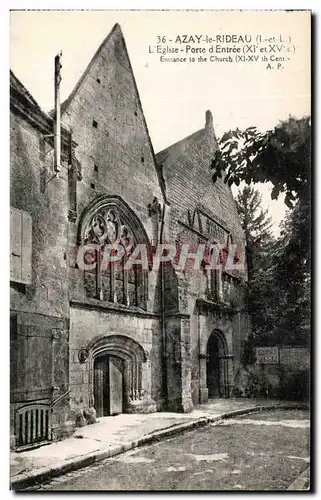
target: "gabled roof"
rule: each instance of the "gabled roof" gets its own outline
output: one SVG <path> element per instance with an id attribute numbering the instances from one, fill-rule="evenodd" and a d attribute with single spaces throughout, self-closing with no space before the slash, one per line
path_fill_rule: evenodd
<path id="1" fill-rule="evenodd" d="M 43 111 L 37 102 L 26 88 L 13 72 L 14 71 L 10 70 L 10 107 L 13 112 L 21 117 L 46 136 L 46 140 L 51 144 L 53 141 L 53 134 L 54 124 L 53 119 L 50 115 Z M 61 131 L 61 136 L 62 144 L 66 151 L 69 150 L 70 133 L 65 126 L 62 126 Z M 72 141 L 73 148 L 77 146 L 76 142 Z"/>
<path id="2" fill-rule="evenodd" d="M 70 103 L 76 94 L 82 83 L 89 72 L 94 65 L 95 62 L 98 58 L 102 50 L 112 36 L 115 32 L 119 31 L 121 36 L 123 37 L 120 26 L 117 22 L 110 32 L 99 46 L 91 60 L 87 66 L 85 70 L 79 79 L 73 90 L 69 96 L 61 105 L 61 112 L 63 113 L 67 108 Z M 53 115 L 54 110 L 49 113 Z"/>
<path id="3" fill-rule="evenodd" d="M 133 84 L 137 100 L 140 108 L 142 112 L 143 122 L 152 155 L 155 168 L 165 203 L 167 201 L 165 183 L 161 172 L 157 165 L 156 157 L 150 137 L 141 102 L 136 82 L 131 64 L 126 45 L 120 25 L 116 23 L 111 31 L 103 41 L 95 53 L 84 72 L 80 78 L 69 96 L 61 105 L 61 113 L 63 114 L 67 109 L 80 88 L 85 78 L 92 68 L 99 57 L 103 49 L 113 36 L 117 36 L 124 49 L 123 53 L 126 59 L 126 62 L 133 79 Z M 54 109 L 49 114 L 54 117 Z"/>
<path id="4" fill-rule="evenodd" d="M 169 160 L 174 163 L 180 155 L 184 153 L 192 144 L 197 142 L 201 140 L 205 133 L 205 129 L 201 129 L 182 139 L 156 154 L 156 159 L 159 166 L 165 163 Z"/>
<path id="5" fill-rule="evenodd" d="M 159 166 L 171 166 L 168 164 L 174 164 L 177 159 L 192 145 L 199 142 L 209 133 L 211 134 L 215 145 L 216 141 L 217 143 L 213 127 L 213 117 L 211 111 L 207 110 L 206 113 L 206 120 L 205 127 L 195 132 L 175 143 L 171 145 L 165 149 L 156 154 L 156 159 Z"/>
<path id="6" fill-rule="evenodd" d="M 26 102 L 27 101 L 33 107 L 37 108 L 39 110 L 41 109 L 39 105 L 26 88 L 13 72 L 14 71 L 10 70 L 10 92 L 11 94 L 15 92 L 18 95 L 22 96 Z"/>

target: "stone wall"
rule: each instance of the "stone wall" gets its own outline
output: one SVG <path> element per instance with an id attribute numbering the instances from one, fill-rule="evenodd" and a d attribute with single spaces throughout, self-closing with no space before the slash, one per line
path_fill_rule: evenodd
<path id="1" fill-rule="evenodd" d="M 80 304 L 87 304 L 87 311 L 72 308 L 72 322 L 70 340 L 70 380 L 72 405 L 86 405 L 90 403 L 88 399 L 88 374 L 85 362 L 81 367 L 77 358 L 77 349 L 81 348 L 83 342 L 88 341 L 103 332 L 108 335 L 112 332 L 129 336 L 150 351 L 151 377 L 151 396 L 160 407 L 161 401 L 161 334 L 158 317 L 151 314 L 159 310 L 157 290 L 157 272 L 148 272 L 148 292 L 147 311 L 150 315 L 141 313 L 125 315 L 124 311 L 109 313 L 101 313 L 101 307 L 109 308 L 106 300 L 94 300 L 88 301 L 84 287 L 84 272 L 75 265 L 75 249 L 77 248 L 79 227 L 81 216 L 88 205 L 100 195 L 117 196 L 128 205 L 142 225 L 150 241 L 156 233 L 147 207 L 155 197 L 162 203 L 163 196 L 154 159 L 154 155 L 123 37 L 120 29 L 117 25 L 98 50 L 69 98 L 62 106 L 62 122 L 72 129 L 73 139 L 78 143 L 77 158 L 81 165 L 81 173 L 76 184 L 77 219 L 69 224 L 70 286 L 70 299 Z"/>
<path id="2" fill-rule="evenodd" d="M 166 321 L 166 337 L 169 344 L 185 346 L 179 354 L 178 361 L 174 362 L 174 353 L 169 358 L 169 399 L 175 400 L 176 393 L 177 408 L 181 407 L 183 394 L 189 394 L 190 399 L 194 405 L 207 401 L 206 361 L 208 339 L 214 330 L 221 331 L 226 341 L 228 358 L 227 365 L 228 373 L 226 383 L 229 387 L 233 387 L 234 367 L 238 366 L 243 339 L 248 335 L 250 328 L 248 317 L 244 312 L 246 268 L 241 282 L 234 287 L 238 306 L 228 310 L 213 304 L 207 295 L 207 287 L 205 274 L 203 270 L 194 271 L 191 266 L 187 269 L 165 270 L 165 314 L 171 315 L 171 319 Z M 180 245 L 187 243 L 192 248 L 197 248 L 198 243 L 207 242 L 206 231 L 197 224 L 197 210 L 199 209 L 224 227 L 231 233 L 233 242 L 238 244 L 244 251 L 244 237 L 231 189 L 220 180 L 213 184 L 210 165 L 218 146 L 213 129 L 212 114 L 207 110 L 205 127 L 156 155 L 158 164 L 165 178 L 167 194 L 170 204 L 169 227 L 167 241 Z M 187 326 L 183 329 L 180 325 L 182 316 Z M 184 407 L 191 407 L 189 402 Z"/>
<path id="3" fill-rule="evenodd" d="M 283 346 L 279 348 L 279 352 L 280 364 L 285 367 L 289 367 L 293 369 L 310 369 L 311 358 L 310 351 L 307 347 L 291 347 Z"/>
<path id="4" fill-rule="evenodd" d="M 297 380 L 301 380 L 302 375 L 302 384 L 305 384 L 306 376 L 304 373 L 309 374 L 310 369 L 311 357 L 309 349 L 305 347 L 276 346 L 274 347 L 267 347 L 266 354 L 264 352 L 264 348 L 260 347 L 261 355 L 261 362 L 257 360 L 254 364 L 246 367 L 239 365 L 235 373 L 235 381 L 234 385 L 236 390 L 235 394 L 246 395 L 246 389 L 250 375 L 257 379 L 261 385 L 269 386 L 272 396 L 288 397 L 292 395 L 286 393 L 287 388 L 283 389 L 282 395 L 280 392 L 281 387 L 287 381 L 291 383 L 292 376 L 298 376 Z M 261 394 L 261 396 L 266 396 L 266 394 Z"/>
<path id="5" fill-rule="evenodd" d="M 156 196 L 162 203 L 162 194 L 154 160 L 154 155 L 124 41 L 120 28 L 116 27 L 100 47 L 71 96 L 63 106 L 62 121 L 73 130 L 73 139 L 79 144 L 77 148 L 77 157 L 81 163 L 82 179 L 77 182 L 77 211 L 79 216 L 89 203 L 100 194 L 118 195 L 131 207 L 142 223 L 151 240 L 153 232 L 152 223 L 147 207 Z M 76 234 L 77 226 L 73 225 L 70 229 L 71 242 L 76 243 Z"/>
<path id="6" fill-rule="evenodd" d="M 139 346 L 144 357 L 140 360 L 143 379 L 143 396 L 146 400 L 145 410 L 190 411 L 193 406 L 206 401 L 206 352 L 209 335 L 215 330 L 221 331 L 226 343 L 226 355 L 238 363 L 243 338 L 248 334 L 249 322 L 242 310 L 244 302 L 240 287 L 240 308 L 231 310 L 215 308 L 207 301 L 205 276 L 200 272 L 166 268 L 160 273 L 149 270 L 148 275 L 148 298 L 145 310 L 95 297 L 89 297 L 85 288 L 85 272 L 76 265 L 76 258 L 83 215 L 101 196 L 117 198 L 139 223 L 149 242 L 155 243 L 160 236 L 160 215 L 162 206 L 166 201 L 164 241 L 198 242 L 198 236 L 189 230 L 190 220 L 196 209 L 201 209 L 225 227 L 239 246 L 244 245 L 244 239 L 231 190 L 221 180 L 212 185 L 210 164 L 217 147 L 211 113 L 207 112 L 205 128 L 157 155 L 157 165 L 121 29 L 117 25 L 101 45 L 67 101 L 62 104 L 62 122 L 72 133 L 72 139 L 78 144 L 73 164 L 69 165 L 65 146 L 62 169 L 58 176 L 54 176 L 52 146 L 44 137 L 40 127 L 14 112 L 11 123 L 11 206 L 28 212 L 32 218 L 32 277 L 30 285 L 11 287 L 12 316 L 22 337 L 41 336 L 49 328 L 52 335 L 51 370 L 52 392 L 48 401 L 61 396 L 70 388 L 70 394 L 54 407 L 53 419 L 56 437 L 69 417 L 68 408 L 69 401 L 73 411 L 85 409 L 91 406 L 94 353 L 91 347 L 101 339 L 120 337 L 131 346 Z M 27 353 L 28 366 L 33 366 L 39 351 Z M 229 385 L 234 377 L 233 363 L 229 361 Z M 160 210 L 151 216 L 150 205 L 154 202 Z M 28 104 L 41 114 L 34 100 Z M 22 344 L 18 356 L 27 355 Z"/>
<path id="7" fill-rule="evenodd" d="M 211 162 L 218 147 L 213 128 L 212 117 L 207 122 L 205 128 L 186 138 L 163 151 L 159 152 L 156 156 L 158 164 L 161 168 L 165 179 L 168 198 L 171 204 L 171 225 L 170 234 L 171 240 L 175 240 L 178 233 L 182 231 L 182 227 L 178 221 L 188 222 L 188 210 L 192 214 L 197 206 L 201 205 L 231 232 L 235 241 L 244 243 L 244 237 L 232 192 L 230 188 L 220 179 L 213 185 L 212 179 Z"/>
<path id="8" fill-rule="evenodd" d="M 116 335 L 128 337 L 141 345 L 147 356 L 146 367 L 150 371 L 144 375 L 144 390 L 160 408 L 162 401 L 161 339 L 161 335 L 158 317 L 147 313 L 140 316 L 124 311 L 111 311 L 107 306 L 105 311 L 97 310 L 89 304 L 87 309 L 83 304 L 71 306 L 70 315 L 70 342 L 69 346 L 70 360 L 70 368 L 71 408 L 86 408 L 92 405 L 90 400 L 92 383 L 90 372 L 93 368 L 90 356 L 81 364 L 79 360 L 79 352 L 102 337 L 110 337 Z"/>
<path id="9" fill-rule="evenodd" d="M 11 432 L 14 432 L 14 410 L 32 400 L 50 402 L 65 393 L 68 387 L 69 294 L 67 252 L 68 248 L 67 239 L 68 188 L 67 181 L 67 160 L 64 156 L 63 167 L 59 177 L 53 175 L 53 150 L 51 144 L 43 137 L 49 131 L 30 123 L 34 110 L 29 110 L 30 116 L 26 119 L 13 108 L 10 117 L 10 205 L 16 209 L 26 211 L 32 218 L 32 234 L 30 234 L 32 269 L 30 282 L 26 284 L 12 281 L 10 285 L 10 304 L 12 323 L 16 322 L 17 330 L 13 327 L 11 332 L 12 374 L 11 378 L 12 426 Z M 60 418 L 58 414 L 65 411 L 63 406 L 68 406 L 68 396 L 59 407 L 54 409 L 53 420 Z M 41 119 L 38 111 L 33 120 Z M 41 359 L 49 361 L 45 367 Z M 59 428 L 53 434 L 59 435 Z M 43 388 L 43 380 L 48 381 Z"/>

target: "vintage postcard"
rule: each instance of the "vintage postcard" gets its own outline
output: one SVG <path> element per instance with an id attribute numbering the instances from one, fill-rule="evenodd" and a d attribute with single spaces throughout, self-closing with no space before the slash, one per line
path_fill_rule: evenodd
<path id="1" fill-rule="evenodd" d="M 10 489 L 38 491 L 308 491 L 310 487 L 310 400 L 311 176 L 311 11 L 132 10 L 30 11 L 10 11 Z"/>

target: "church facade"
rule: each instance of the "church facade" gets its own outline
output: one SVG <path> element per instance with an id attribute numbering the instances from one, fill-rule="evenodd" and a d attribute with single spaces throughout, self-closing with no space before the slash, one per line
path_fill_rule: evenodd
<path id="1" fill-rule="evenodd" d="M 229 271 L 224 264 L 208 271 L 203 259 L 198 270 L 168 260 L 157 268 L 153 264 L 160 245 L 182 249 L 187 244 L 194 248 L 219 243 L 225 250 L 234 245 L 238 250 L 237 262 L 243 260 L 245 241 L 232 192 L 222 180 L 212 183 L 210 164 L 218 147 L 211 112 L 206 111 L 204 128 L 156 154 L 153 149 L 121 28 L 117 24 L 98 49 L 70 96 L 61 106 L 61 169 L 58 175 L 53 168 L 55 116 L 44 113 L 17 77 L 11 72 L 11 154 L 10 197 L 11 259 L 10 280 L 11 434 L 12 446 L 19 449 L 37 445 L 69 435 L 77 425 L 84 425 L 96 417 L 111 416 L 125 412 L 189 411 L 210 398 L 231 396 L 244 342 L 250 328 L 246 307 L 246 272 Z M 132 256 L 138 248 L 145 248 L 148 255 L 148 266 L 125 266 L 128 247 Z M 99 256 L 114 244 L 125 252 L 121 259 L 110 251 L 107 266 Z"/>

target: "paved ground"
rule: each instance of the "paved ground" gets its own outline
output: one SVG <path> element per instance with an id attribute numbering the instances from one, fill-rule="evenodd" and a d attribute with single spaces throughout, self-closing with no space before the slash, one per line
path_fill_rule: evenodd
<path id="1" fill-rule="evenodd" d="M 11 481 L 16 483 L 20 481 L 30 481 L 33 474 L 38 475 L 54 469 L 59 469 L 99 454 L 103 454 L 105 458 L 120 452 L 123 445 L 128 450 L 133 448 L 132 444 L 141 439 L 148 438 L 154 434 L 176 426 L 193 424 L 202 419 L 219 417 L 224 413 L 228 413 L 232 411 L 242 411 L 260 405 L 264 406 L 274 404 L 281 404 L 277 401 L 247 399 L 215 399 L 206 404 L 200 406 L 189 413 L 183 414 L 177 413 L 161 412 L 150 414 L 124 414 L 113 417 L 100 418 L 96 424 L 76 429 L 75 433 L 71 438 L 32 450 L 21 452 L 12 452 L 10 469 Z"/>
<path id="2" fill-rule="evenodd" d="M 295 479 L 307 468 L 309 461 L 309 415 L 307 411 L 295 410 L 275 410 L 252 414 L 211 424 L 207 426 L 161 442 L 130 451 L 116 457 L 105 460 L 96 465 L 70 473 L 53 480 L 48 484 L 37 488 L 42 491 L 126 490 L 213 490 L 246 490 L 286 490 Z"/>

